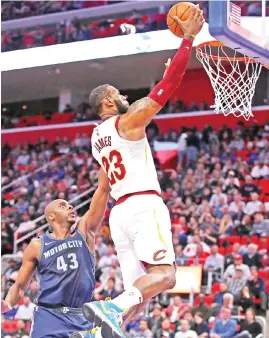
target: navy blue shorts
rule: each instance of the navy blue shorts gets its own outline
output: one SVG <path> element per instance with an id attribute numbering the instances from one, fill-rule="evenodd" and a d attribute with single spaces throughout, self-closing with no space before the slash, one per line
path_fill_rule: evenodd
<path id="1" fill-rule="evenodd" d="M 31 338 L 69 338 L 72 333 L 76 331 L 90 330 L 94 326 L 87 321 L 83 315 L 71 314 L 65 314 L 57 312 L 53 310 L 37 306 L 34 311 L 32 323 L 31 334 L 30 333 Z"/>

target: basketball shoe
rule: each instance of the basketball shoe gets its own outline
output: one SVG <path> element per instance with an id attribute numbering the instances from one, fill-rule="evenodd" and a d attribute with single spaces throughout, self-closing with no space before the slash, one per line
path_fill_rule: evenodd
<path id="1" fill-rule="evenodd" d="M 100 330 L 100 328 L 96 327 L 91 330 L 76 332 L 75 332 L 68 338 L 98 338 L 97 336 L 101 337 L 101 332 L 100 334 L 99 332 Z M 99 334 L 98 336 L 98 332 Z"/>
<path id="2" fill-rule="evenodd" d="M 125 310 L 119 308 L 112 302 L 107 300 L 105 301 L 97 301 L 83 304 L 82 311 L 84 316 L 88 321 L 93 322 L 95 326 L 101 327 L 101 334 L 103 338 L 125 338 L 124 334 L 120 327 L 122 323 L 122 317 L 125 312 Z M 76 338 L 75 336 L 71 338 Z"/>

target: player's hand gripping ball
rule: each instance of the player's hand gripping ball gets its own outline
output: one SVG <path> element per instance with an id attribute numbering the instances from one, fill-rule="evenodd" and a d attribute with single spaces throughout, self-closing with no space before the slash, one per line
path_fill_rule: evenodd
<path id="1" fill-rule="evenodd" d="M 167 18 L 167 24 L 169 29 L 172 33 L 178 37 L 183 38 L 185 34 L 193 37 L 197 35 L 201 29 L 204 22 L 203 13 L 200 9 L 198 4 L 197 6 L 189 2 L 182 2 L 174 5 L 169 11 Z"/>

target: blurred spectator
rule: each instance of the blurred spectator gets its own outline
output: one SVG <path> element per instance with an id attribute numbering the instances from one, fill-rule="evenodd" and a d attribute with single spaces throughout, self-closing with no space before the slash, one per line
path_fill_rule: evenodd
<path id="1" fill-rule="evenodd" d="M 98 266 L 99 268 L 110 267 L 112 266 L 112 261 L 115 260 L 117 261 L 117 257 L 114 252 L 114 249 L 112 245 L 108 245 L 106 255 L 101 257 L 99 261 Z"/>
<path id="2" fill-rule="evenodd" d="M 222 238 L 228 235 L 232 235 L 233 234 L 234 226 L 232 218 L 229 214 L 225 214 L 227 215 L 222 215 L 221 220 L 220 226 L 219 228 L 219 232 Z M 227 208 L 227 206 L 223 207 L 222 210 L 224 210 L 228 211 Z"/>
<path id="3" fill-rule="evenodd" d="M 204 320 L 205 314 L 204 316 L 203 312 L 197 312 L 195 315 L 194 320 L 195 322 L 194 327 L 193 329 L 200 338 L 205 338 L 209 336 L 209 326 L 207 322 L 205 321 Z M 207 317 L 206 320 L 208 319 Z"/>
<path id="4" fill-rule="evenodd" d="M 6 279 L 10 279 L 9 278 L 13 272 L 18 270 L 18 264 L 14 259 L 10 259 L 8 262 L 8 265 L 6 269 L 3 273 L 3 275 L 4 275 Z"/>
<path id="5" fill-rule="evenodd" d="M 239 313 L 240 314 L 245 314 L 247 309 L 253 306 L 254 305 L 253 302 L 252 295 L 250 292 L 248 285 L 245 285 L 242 290 L 239 302 L 238 301 L 239 309 L 238 307 Z"/>
<path id="6" fill-rule="evenodd" d="M 269 236 L 269 219 L 265 220 L 263 214 L 259 212 L 256 212 L 254 216 L 254 220 L 252 229 L 251 233 L 255 235 L 260 235 L 263 233 Z M 259 202 L 258 200 L 257 202 Z"/>
<path id="7" fill-rule="evenodd" d="M 188 321 L 184 319 L 182 321 L 181 319 L 181 324 L 180 331 L 175 334 L 175 338 L 196 338 L 198 337 L 196 332 L 192 330 L 190 330 L 190 325 Z"/>
<path id="8" fill-rule="evenodd" d="M 152 316 L 149 320 L 149 322 L 148 320 L 149 328 L 154 336 L 156 335 L 157 331 L 161 329 L 161 324 L 163 320 L 162 313 L 163 308 L 162 307 L 159 303 L 155 304 L 153 309 Z"/>
<path id="9" fill-rule="evenodd" d="M 205 304 L 205 295 L 201 293 L 198 296 L 199 301 L 199 305 L 195 306 L 192 310 L 192 314 L 193 314 L 195 318 L 197 314 L 203 314 L 203 319 L 204 317 L 207 321 L 209 319 L 211 315 L 211 311 L 209 307 Z M 195 331 L 197 332 L 196 329 Z"/>
<path id="10" fill-rule="evenodd" d="M 245 182 L 242 186 L 241 188 L 241 192 L 243 197 L 250 197 L 251 193 L 258 193 L 258 188 L 257 184 L 254 184 L 251 176 L 249 175 L 248 174 L 245 178 Z"/>
<path id="11" fill-rule="evenodd" d="M 242 269 L 243 277 L 247 279 L 250 275 L 250 269 L 247 265 L 243 264 L 243 260 L 241 255 L 235 255 L 234 258 L 234 263 L 230 264 L 225 271 L 223 277 L 226 279 L 235 277 L 235 272 L 238 267 Z"/>
<path id="12" fill-rule="evenodd" d="M 241 297 L 241 292 L 247 281 L 247 280 L 243 275 L 242 267 L 238 266 L 237 266 L 235 270 L 235 275 L 227 280 L 228 290 L 228 292 L 232 294 L 234 297 L 234 303 L 238 303 Z"/>
<path id="13" fill-rule="evenodd" d="M 228 291 L 228 287 L 227 283 L 222 283 L 224 282 L 220 283 L 220 291 L 214 295 L 213 304 L 215 305 L 219 304 L 217 305 L 222 305 L 224 302 L 224 296 Z"/>
<path id="14" fill-rule="evenodd" d="M 255 179 L 265 179 L 269 177 L 269 170 L 268 166 L 264 164 L 264 160 L 263 159 L 259 159 L 258 164 L 254 166 L 251 172 L 251 176 Z"/>
<path id="15" fill-rule="evenodd" d="M 187 146 L 187 150 L 186 148 L 187 154 L 187 165 L 188 169 L 190 167 L 195 168 L 196 163 L 198 155 L 198 152 L 200 148 L 200 140 L 197 134 L 197 131 L 195 127 L 190 131 L 188 131 L 188 136 L 186 140 Z"/>
<path id="16" fill-rule="evenodd" d="M 36 280 L 33 280 L 30 285 L 27 291 L 26 290 L 26 295 L 30 298 L 31 302 L 35 302 L 37 298 L 39 291 L 39 286 Z"/>
<path id="17" fill-rule="evenodd" d="M 226 205 L 227 203 L 227 195 L 223 193 L 220 186 L 216 186 L 215 189 L 215 191 L 210 200 L 209 204 L 211 207 L 215 207 L 215 206 L 219 205 L 220 201 L 223 201 Z"/>
<path id="18" fill-rule="evenodd" d="M 118 263 L 118 260 L 114 259 L 113 258 L 111 265 L 112 266 L 108 266 L 101 268 L 102 273 L 100 277 L 101 284 L 100 288 L 102 289 L 105 287 L 107 287 L 107 283 L 109 278 L 114 278 L 115 280 L 115 288 L 119 293 L 122 289 L 122 277 L 121 270 Z"/>
<path id="19" fill-rule="evenodd" d="M 261 257 L 258 253 L 258 246 L 255 244 L 252 243 L 248 245 L 248 251 L 247 253 L 243 255 L 243 263 L 249 266 L 249 267 L 256 266 L 259 270 L 262 266 L 261 259 Z"/>
<path id="20" fill-rule="evenodd" d="M 241 135 L 236 134 L 234 139 L 231 142 L 229 146 L 229 148 L 235 151 L 239 151 L 244 149 L 245 145 L 243 139 L 239 136 Z"/>
<path id="21" fill-rule="evenodd" d="M 253 215 L 255 212 L 259 212 L 263 202 L 259 201 L 259 195 L 257 193 L 253 192 L 252 194 L 251 192 L 251 201 L 247 203 L 245 208 L 244 211 L 245 213 L 249 215 Z"/>
<path id="22" fill-rule="evenodd" d="M 35 304 L 31 302 L 30 298 L 28 297 L 24 297 L 23 300 L 23 304 L 19 306 L 16 315 L 16 319 L 26 320 L 30 320 L 32 318 L 34 309 L 35 308 Z"/>
<path id="23" fill-rule="evenodd" d="M 178 266 L 182 266 L 186 265 L 188 258 L 184 255 L 183 250 L 183 249 L 182 245 L 177 245 L 175 249 L 176 261 L 176 265 Z"/>
<path id="24" fill-rule="evenodd" d="M 30 220 L 29 214 L 26 212 L 21 215 L 22 222 L 17 230 L 17 232 L 21 234 L 26 233 L 32 230 L 36 227 L 36 224 Z"/>
<path id="25" fill-rule="evenodd" d="M 102 296 L 103 299 L 106 299 L 108 297 L 112 299 L 116 298 L 119 294 L 120 293 L 116 291 L 115 286 L 115 278 L 109 278 L 107 281 L 107 286 L 105 290 L 101 291 L 99 295 Z"/>
<path id="26" fill-rule="evenodd" d="M 95 250 L 99 252 L 100 257 L 105 256 L 107 253 L 107 245 L 103 242 L 103 238 L 101 236 L 97 236 L 95 240 Z"/>
<path id="27" fill-rule="evenodd" d="M 69 105 L 71 104 L 66 104 L 65 109 L 64 107 L 63 113 L 73 112 L 75 110 Z"/>
<path id="28" fill-rule="evenodd" d="M 181 132 L 178 139 L 178 162 L 181 166 L 182 165 L 184 158 L 185 160 L 187 145 L 187 141 L 188 134 L 186 132 L 186 128 L 184 127 L 182 127 Z"/>
<path id="29" fill-rule="evenodd" d="M 213 329 L 210 332 L 210 337 L 213 338 L 232 337 L 234 337 L 236 333 L 236 321 L 230 318 L 231 316 L 231 309 L 226 308 L 223 312 L 222 318 L 215 321 Z"/>
<path id="30" fill-rule="evenodd" d="M 248 308 L 246 312 L 246 318 L 242 323 L 240 326 L 240 333 L 234 337 L 239 338 L 245 338 L 256 337 L 261 334 L 262 334 L 262 328 L 260 324 L 256 321 L 255 315 L 255 311 L 251 308 Z"/>
<path id="31" fill-rule="evenodd" d="M 178 295 L 177 295 L 173 298 L 173 302 L 172 305 L 168 306 L 168 308 L 164 310 L 164 312 L 170 319 L 171 323 L 174 323 L 181 319 L 183 317 L 184 313 L 190 310 L 191 310 L 191 306 L 183 302 L 181 297 Z"/>
<path id="32" fill-rule="evenodd" d="M 15 337 L 18 338 L 28 337 L 28 332 L 26 330 L 26 325 L 24 321 L 22 320 L 18 320 L 17 323 L 17 330 L 15 334 Z"/>
<path id="33" fill-rule="evenodd" d="M 140 319 L 139 332 L 133 337 L 136 338 L 152 338 L 153 336 L 152 332 L 151 331 L 148 327 L 148 323 L 146 319 Z"/>
<path id="34" fill-rule="evenodd" d="M 224 182 L 223 189 L 227 194 L 234 194 L 239 190 L 240 184 L 239 180 L 236 176 L 235 178 L 235 172 L 232 170 L 231 169 L 228 173 L 228 176 Z"/>
<path id="35" fill-rule="evenodd" d="M 210 271 L 211 272 L 218 273 L 220 276 L 223 272 L 224 266 L 224 256 L 218 253 L 218 247 L 217 245 L 213 245 L 211 248 L 211 255 L 206 258 L 204 266 L 204 270 L 208 272 Z"/>
<path id="36" fill-rule="evenodd" d="M 203 254 L 209 254 L 211 253 L 211 249 L 210 248 L 205 242 L 201 242 L 200 238 L 198 235 L 194 235 L 192 239 L 192 242 L 188 244 L 187 245 L 184 249 L 183 252 L 187 257 L 190 257 L 203 258 L 201 257 L 205 255 Z"/>
<path id="37" fill-rule="evenodd" d="M 228 209 L 230 214 L 234 217 L 232 218 L 240 219 L 243 217 L 244 213 L 240 214 L 239 217 L 237 216 L 241 210 L 242 212 L 245 206 L 245 202 L 242 199 L 242 195 L 236 191 L 233 195 L 233 200 L 230 204 Z"/>
<path id="38" fill-rule="evenodd" d="M 262 311 L 266 311 L 267 302 L 266 289 L 265 283 L 264 279 L 258 276 L 258 271 L 257 267 L 253 266 L 251 268 L 251 274 L 248 279 L 247 284 L 252 295 L 261 300 L 261 309 Z"/>
<path id="39" fill-rule="evenodd" d="M 165 337 L 170 338 L 174 338 L 174 334 L 170 327 L 171 324 L 169 319 L 165 318 L 162 322 L 161 327 L 156 333 L 154 337 L 155 338 L 163 338 Z"/>
<path id="40" fill-rule="evenodd" d="M 256 1 L 252 2 L 248 5 L 247 11 L 247 15 L 250 16 L 261 16 L 262 10 L 261 3 L 260 3 Z"/>

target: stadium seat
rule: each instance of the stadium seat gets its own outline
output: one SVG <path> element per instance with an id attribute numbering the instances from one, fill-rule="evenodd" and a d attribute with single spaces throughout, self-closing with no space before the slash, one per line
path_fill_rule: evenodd
<path id="1" fill-rule="evenodd" d="M 228 255 L 232 253 L 233 251 L 233 247 L 234 246 L 230 245 L 229 246 L 225 248 L 225 255 Z"/>
<path id="2" fill-rule="evenodd" d="M 241 239 L 240 243 L 242 244 L 240 245 L 246 245 L 247 244 L 248 236 L 242 236 Z"/>
<path id="3" fill-rule="evenodd" d="M 6 320 L 8 321 L 3 321 L 2 324 L 2 330 L 3 330 L 7 333 L 15 333 L 18 329 L 17 320 Z"/>
<path id="4" fill-rule="evenodd" d="M 236 157 L 240 157 L 244 159 L 244 160 L 248 160 L 250 152 L 248 151 L 250 150 L 242 150 L 240 151 L 236 151 L 235 153 Z"/>
<path id="5" fill-rule="evenodd" d="M 213 295 L 219 292 L 220 292 L 220 283 L 214 283 L 212 289 L 212 293 Z"/>
<path id="6" fill-rule="evenodd" d="M 251 242 L 255 244 L 258 244 L 258 239 L 259 241 L 258 236 L 251 236 Z"/>
<path id="7" fill-rule="evenodd" d="M 225 248 L 221 247 L 220 246 L 218 250 L 219 254 L 220 254 L 224 256 L 225 254 Z"/>
<path id="8" fill-rule="evenodd" d="M 269 180 L 260 180 L 258 185 L 261 190 L 261 193 L 265 195 L 269 194 Z"/>
<path id="9" fill-rule="evenodd" d="M 269 272 L 265 270 L 259 270 L 258 273 L 259 277 L 260 277 L 266 280 L 269 280 Z"/>
<path id="10" fill-rule="evenodd" d="M 228 236 L 224 239 L 227 241 L 232 243 L 232 244 L 236 243 L 240 243 L 240 236 Z"/>

